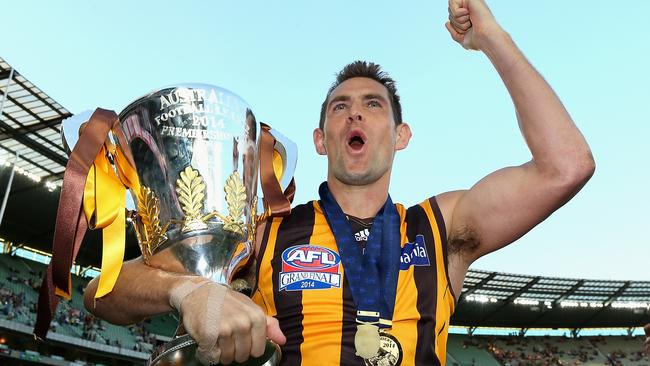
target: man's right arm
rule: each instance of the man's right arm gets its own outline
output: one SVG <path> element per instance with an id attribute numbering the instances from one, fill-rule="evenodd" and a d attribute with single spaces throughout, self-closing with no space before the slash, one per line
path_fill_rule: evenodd
<path id="1" fill-rule="evenodd" d="M 99 276 L 92 280 L 88 285 L 84 294 L 84 302 L 86 309 L 95 315 L 112 323 L 120 325 L 126 325 L 135 323 L 152 316 L 169 313 L 173 310 L 169 302 L 170 289 L 178 286 L 186 281 L 190 281 L 194 276 L 184 276 L 160 270 L 146 265 L 141 257 L 124 263 L 113 291 L 100 299 L 94 299 L 98 284 Z"/>
<path id="2" fill-rule="evenodd" d="M 94 298 L 99 280 L 99 276 L 92 280 L 86 288 L 84 295 L 84 304 L 87 310 L 96 316 L 118 325 L 127 325 L 136 323 L 152 316 L 169 313 L 174 310 L 170 304 L 171 289 L 180 287 L 183 283 L 194 281 L 202 277 L 190 275 L 183 275 L 158 269 L 145 264 L 142 257 L 124 263 L 114 288 L 108 295 L 96 300 Z M 257 229 L 254 255 L 257 257 L 266 224 L 262 221 Z"/>
<path id="3" fill-rule="evenodd" d="M 93 299 L 97 289 L 98 278 L 93 279 L 86 288 L 84 302 L 86 307 L 91 313 L 112 323 L 123 325 L 135 323 L 151 316 L 168 313 L 175 309 L 180 313 L 184 329 L 198 343 L 197 356 L 202 363 L 207 364 L 219 363 L 228 364 L 234 361 L 243 362 L 251 356 L 256 357 L 261 356 L 265 349 L 267 337 L 280 345 L 286 342 L 276 319 L 265 315 L 261 308 L 244 295 L 199 276 L 182 275 L 159 270 L 145 264 L 142 258 L 124 263 L 113 291 L 100 299 Z"/>

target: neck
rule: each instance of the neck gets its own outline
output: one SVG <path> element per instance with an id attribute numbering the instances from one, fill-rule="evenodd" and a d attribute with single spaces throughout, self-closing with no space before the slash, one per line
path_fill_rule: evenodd
<path id="1" fill-rule="evenodd" d="M 367 218 L 374 217 L 381 209 L 385 203 L 388 195 L 389 180 L 389 176 L 385 176 L 374 182 L 368 185 L 358 186 L 348 185 L 341 182 L 332 176 L 328 176 L 328 186 L 330 191 L 341 208 L 346 214 L 361 218 Z"/>

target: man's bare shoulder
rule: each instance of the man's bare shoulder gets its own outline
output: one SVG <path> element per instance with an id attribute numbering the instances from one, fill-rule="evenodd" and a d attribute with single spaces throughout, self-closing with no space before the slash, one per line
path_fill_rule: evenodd
<path id="1" fill-rule="evenodd" d="M 476 245 L 477 241 L 474 234 L 470 228 L 466 227 L 458 229 L 458 225 L 454 225 L 454 211 L 461 198 L 466 194 L 467 190 L 458 190 L 456 191 L 451 191 L 439 194 L 435 196 L 438 205 L 444 219 L 447 234 L 448 272 L 452 288 L 457 300 L 461 292 L 465 276 L 468 266 L 467 262 L 462 254 L 467 250 L 471 250 L 471 247 Z"/>
<path id="2" fill-rule="evenodd" d="M 465 190 L 457 190 L 455 191 L 450 191 L 439 194 L 435 196 L 436 201 L 439 207 L 445 223 L 446 229 L 448 236 L 452 227 L 453 213 L 457 203 L 461 198 L 467 191 Z"/>

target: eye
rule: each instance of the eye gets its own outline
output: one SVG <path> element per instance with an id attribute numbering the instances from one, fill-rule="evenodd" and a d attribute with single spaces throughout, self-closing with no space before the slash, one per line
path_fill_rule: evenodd
<path id="1" fill-rule="evenodd" d="M 338 103 L 333 106 L 333 111 L 339 111 L 344 109 L 348 106 L 344 103 Z"/>
<path id="2" fill-rule="evenodd" d="M 368 100 L 367 106 L 371 108 L 380 108 L 381 106 L 381 105 L 378 101 L 374 100 L 370 100 L 369 102 Z"/>

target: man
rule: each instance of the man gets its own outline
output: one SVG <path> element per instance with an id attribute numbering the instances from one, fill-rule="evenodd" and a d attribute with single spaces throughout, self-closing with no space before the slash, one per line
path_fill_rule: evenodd
<path id="1" fill-rule="evenodd" d="M 595 167 L 590 149 L 552 89 L 534 69 L 492 15 L 483 0 L 450 0 L 448 30 L 454 40 L 466 48 L 484 52 L 495 66 L 513 99 L 521 131 L 534 158 L 521 166 L 504 168 L 488 175 L 470 189 L 438 194 L 409 209 L 391 203 L 388 191 L 395 151 L 406 148 L 412 135 L 409 126 L 401 120 L 401 109 L 394 82 L 375 65 L 357 61 L 343 69 L 323 103 L 320 124 L 313 136 L 316 151 L 328 159 L 327 184 L 320 186 L 320 200 L 297 206 L 289 217 L 270 220 L 263 229 L 257 247 L 258 285 L 252 301 L 246 297 L 201 278 L 171 274 L 145 266 L 140 259 L 126 263 L 113 292 L 93 305 L 92 300 L 98 281 L 91 282 L 86 293 L 86 306 L 98 316 L 119 324 L 129 324 L 155 314 L 179 310 L 186 330 L 199 344 L 197 354 L 203 363 L 242 361 L 262 354 L 266 336 L 283 346 L 283 365 L 374 365 L 379 364 L 428 365 L 445 364 L 448 321 L 461 291 L 465 273 L 473 261 L 518 239 L 574 196 L 593 174 Z"/>

